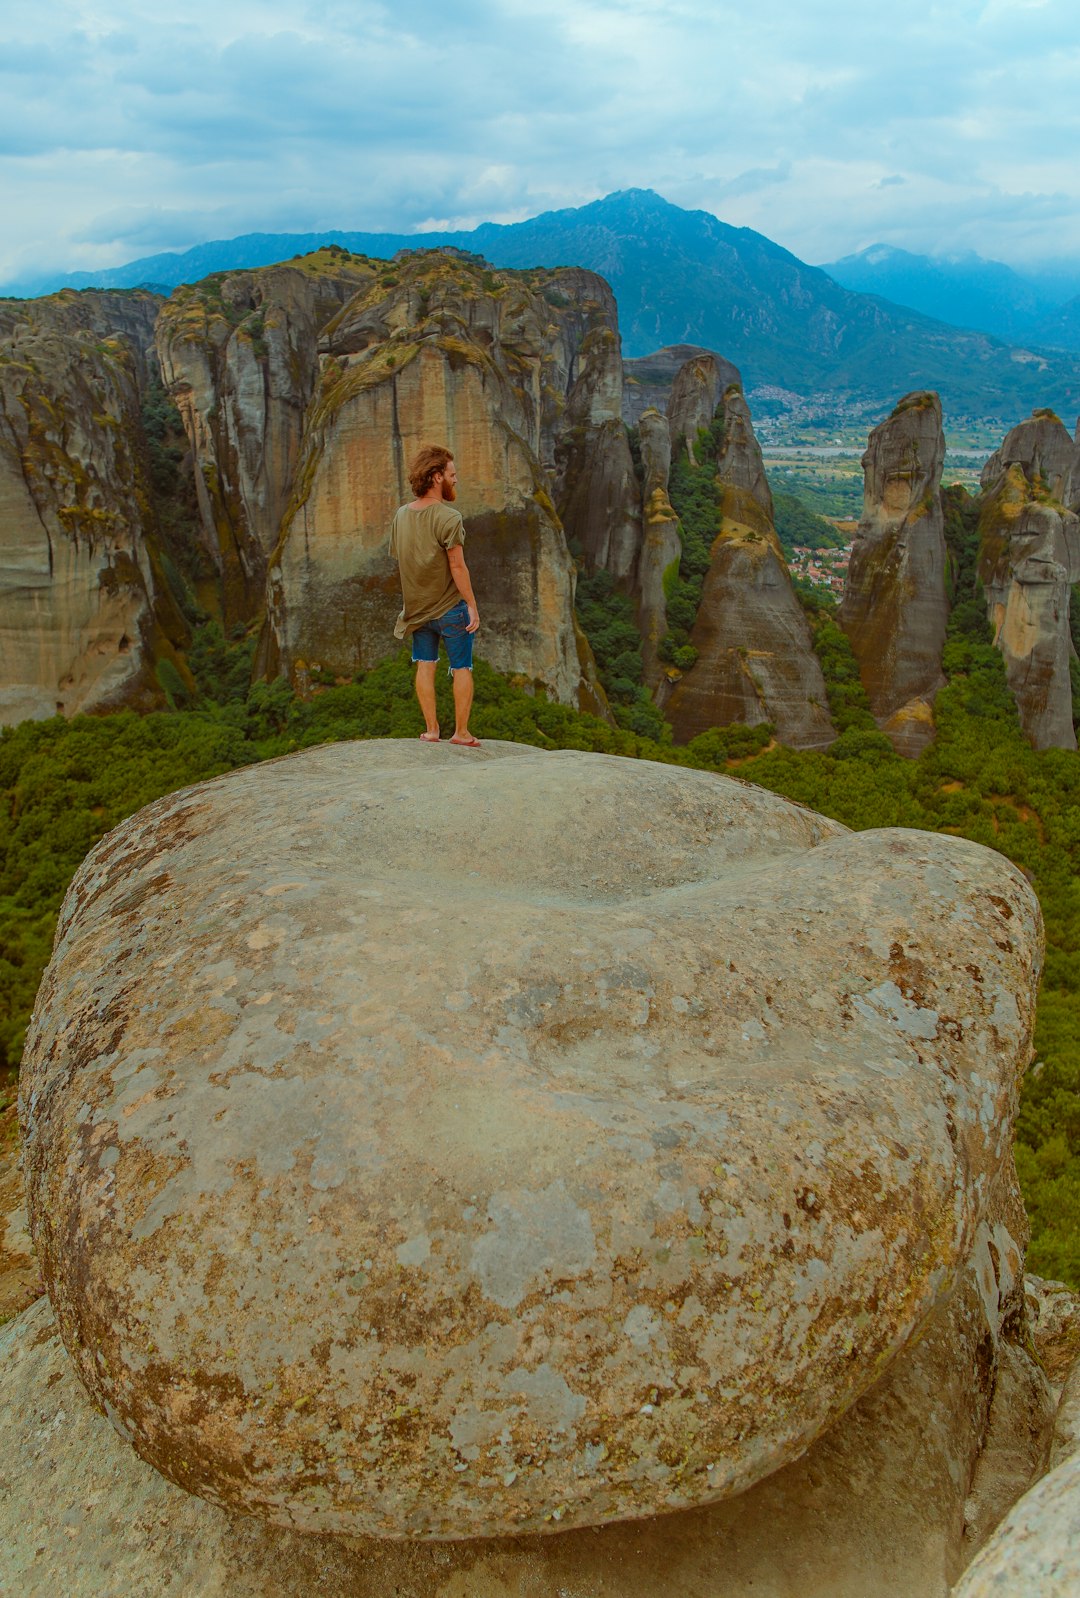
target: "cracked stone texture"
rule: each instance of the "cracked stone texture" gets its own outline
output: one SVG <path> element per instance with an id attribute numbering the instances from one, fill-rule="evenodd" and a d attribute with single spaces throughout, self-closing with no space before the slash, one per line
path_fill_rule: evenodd
<path id="1" fill-rule="evenodd" d="M 157 802 L 101 841 L 70 888 L 32 1027 L 22 1085 L 31 1226 L 64 1341 L 89 1392 L 144 1460 L 209 1501 L 300 1529 L 428 1538 L 503 1535 L 644 1516 L 730 1497 L 795 1458 L 875 1382 L 942 1305 L 972 1250 L 1009 1149 L 1019 1070 L 1027 1062 L 1042 936 L 1031 888 L 998 854 L 959 840 L 894 829 L 858 834 L 732 779 L 604 757 L 489 743 L 481 753 L 379 740 L 324 748 L 239 772 Z"/>

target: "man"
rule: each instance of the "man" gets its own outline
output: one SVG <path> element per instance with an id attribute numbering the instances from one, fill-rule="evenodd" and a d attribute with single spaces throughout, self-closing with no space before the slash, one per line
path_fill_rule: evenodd
<path id="1" fill-rule="evenodd" d="M 412 637 L 412 660 L 416 667 L 415 691 L 425 720 L 422 742 L 440 741 L 435 692 L 435 677 L 440 638 L 445 642 L 453 684 L 455 730 L 449 742 L 473 749 L 481 747 L 467 726 L 473 698 L 473 638 L 479 626 L 477 607 L 463 551 L 464 529 L 461 513 L 452 508 L 456 495 L 456 469 L 451 451 L 441 446 L 424 446 L 414 458 L 408 475 L 416 499 L 396 511 L 390 534 L 390 553 L 398 562 L 404 604 L 394 631 L 398 638 Z"/>

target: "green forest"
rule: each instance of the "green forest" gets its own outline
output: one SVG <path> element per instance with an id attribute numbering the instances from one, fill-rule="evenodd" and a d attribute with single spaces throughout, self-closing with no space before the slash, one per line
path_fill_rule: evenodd
<path id="1" fill-rule="evenodd" d="M 549 748 L 578 748 L 735 773 L 857 828 L 900 825 L 956 834 L 997 849 L 1023 869 L 1037 889 L 1046 919 L 1048 951 L 1039 1004 L 1035 1062 L 1027 1074 L 1019 1126 L 1018 1163 L 1032 1224 L 1030 1269 L 1080 1286 L 1080 761 L 1073 752 L 1032 750 L 1021 734 L 999 654 L 992 646 L 974 584 L 974 504 L 956 490 L 948 502 L 950 555 L 957 588 L 945 661 L 949 681 L 936 700 L 937 738 L 916 762 L 900 758 L 872 721 L 849 646 L 826 600 L 806 600 L 839 737 L 827 752 L 797 752 L 773 745 L 770 727 L 714 729 L 679 748 L 640 684 L 640 667 L 624 608 L 603 581 L 586 590 L 582 607 L 623 725 L 614 725 L 522 692 L 479 661 L 472 724 L 479 737 L 509 739 Z M 0 1051 L 10 1096 L 32 1005 L 65 889 L 86 852 L 106 831 L 155 797 L 246 764 L 336 739 L 416 736 L 420 726 L 406 650 L 346 685 L 322 687 L 307 699 L 297 698 L 286 681 L 250 683 L 253 637 L 225 638 L 215 621 L 203 620 L 188 658 L 198 690 L 181 694 L 170 711 L 25 722 L 0 734 L 0 784 L 7 823 L 0 838 Z M 448 683 L 439 682 L 440 714 L 449 720 Z"/>

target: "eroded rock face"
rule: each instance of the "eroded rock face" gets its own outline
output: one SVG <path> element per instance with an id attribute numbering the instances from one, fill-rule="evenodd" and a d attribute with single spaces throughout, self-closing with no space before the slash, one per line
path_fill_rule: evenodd
<path id="1" fill-rule="evenodd" d="M 794 592 L 772 518 L 772 501 L 746 402 L 739 389 L 727 389 L 716 416 L 723 426 L 716 470 L 722 493 L 718 531 L 691 640 L 699 659 L 676 684 L 664 709 L 679 741 L 686 741 L 716 725 L 774 723 L 780 741 L 793 747 L 825 747 L 836 736 L 827 712 L 827 694 L 806 618 Z"/>
<path id="2" fill-rule="evenodd" d="M 1035 410 L 1030 418 L 1019 424 L 1008 433 L 1002 445 L 988 460 L 982 471 L 983 488 L 992 488 L 1011 466 L 1018 466 L 1028 482 L 1065 507 L 1075 508 L 1080 497 L 1080 443 L 1071 437 L 1061 420 L 1051 410 Z"/>
<path id="3" fill-rule="evenodd" d="M 640 415 L 639 438 L 644 476 L 641 490 L 643 535 L 638 579 L 639 599 L 638 619 L 643 641 L 643 663 L 646 682 L 654 686 L 660 677 L 662 668 L 657 653 L 658 646 L 667 630 L 667 609 L 664 581 L 665 573 L 678 568 L 681 551 L 678 519 L 668 496 L 668 489 L 671 461 L 671 439 L 667 418 L 651 407 Z"/>
<path id="4" fill-rule="evenodd" d="M 1036 748 L 1077 748 L 1072 712 L 1070 663 L 1074 656 L 1070 626 L 1071 586 L 1080 580 L 1080 518 L 1068 505 L 1080 490 L 1079 454 L 1063 425 L 1050 413 L 1037 412 L 1029 422 L 1013 430 L 984 469 L 979 575 L 983 584 L 995 642 L 1004 656 L 1008 683 L 1015 698 L 1023 730 Z"/>
<path id="5" fill-rule="evenodd" d="M 601 278 L 575 270 L 495 274 L 477 259 L 426 251 L 386 264 L 323 250 L 288 266 L 236 274 L 179 291 L 163 316 L 158 338 L 162 361 L 198 457 L 205 533 L 227 586 L 226 610 L 245 616 L 268 609 L 261 668 L 293 674 L 314 663 L 344 676 L 369 668 L 398 647 L 392 631 L 401 603 L 396 567 L 386 552 L 394 509 L 412 496 L 405 473 L 423 443 L 444 442 L 455 451 L 471 571 L 483 614 L 483 654 L 497 669 L 534 682 L 562 701 L 607 714 L 592 656 L 573 614 L 574 572 L 562 526 L 588 559 L 628 581 L 636 566 L 641 534 L 637 487 L 620 411 L 622 375 L 614 301 Z"/>
<path id="6" fill-rule="evenodd" d="M 0 305 L 0 722 L 100 710 L 131 704 L 147 710 L 164 701 L 153 675 L 156 656 L 170 653 L 185 630 L 153 560 L 154 528 L 140 444 L 140 380 L 160 299 L 150 294 L 69 293 Z"/>
<path id="7" fill-rule="evenodd" d="M 1027 1060 L 1040 953 L 1037 907 L 1027 881 L 992 852 L 952 839 L 895 831 L 854 834 L 771 795 L 705 773 L 490 744 L 482 754 L 380 742 L 323 749 L 244 771 L 158 802 L 101 842 L 70 889 L 28 1047 L 22 1098 L 31 1223 L 64 1340 L 88 1389 L 145 1460 L 211 1502 L 303 1529 L 434 1538 L 514 1534 L 635 1517 L 722 1500 L 799 1456 L 931 1321 L 988 1225 L 998 1261 L 1012 1256 L 995 1227 L 1019 1069 Z M 446 830 L 446 814 L 471 814 L 484 836 Z"/>
<path id="8" fill-rule="evenodd" d="M 689 358 L 680 368 L 673 381 L 667 412 L 672 441 L 685 447 L 694 463 L 699 464 L 696 451 L 698 431 L 711 426 L 725 389 L 736 386 L 726 382 L 719 363 L 713 355 L 706 353 Z"/>
<path id="9" fill-rule="evenodd" d="M 864 511 L 852 550 L 845 591 L 838 618 L 851 643 L 874 716 L 900 753 L 915 758 L 933 736 L 932 702 L 943 683 L 942 655 L 948 618 L 944 519 L 940 488 L 945 449 L 940 400 L 934 392 L 916 392 L 903 397 L 888 419 L 872 431 L 862 462 L 864 473 Z"/>
<path id="10" fill-rule="evenodd" d="M 695 345 L 681 344 L 662 348 L 646 356 L 623 360 L 623 419 L 628 426 L 637 425 L 644 410 L 653 408 L 667 414 L 674 380 L 687 362 L 704 355 L 715 361 L 721 376 L 721 390 L 732 385 L 741 386 L 741 376 L 737 367 L 718 353 Z"/>
<path id="11" fill-rule="evenodd" d="M 320 330 L 356 292 L 375 281 L 377 266 L 339 251 L 323 250 L 290 264 L 222 275 L 178 288 L 164 307 L 156 329 L 156 348 L 164 379 L 179 410 L 197 462 L 196 480 L 204 544 L 219 573 L 222 609 L 228 622 L 249 621 L 265 608 L 267 569 L 294 486 L 307 408 L 319 376 L 318 341 Z"/>

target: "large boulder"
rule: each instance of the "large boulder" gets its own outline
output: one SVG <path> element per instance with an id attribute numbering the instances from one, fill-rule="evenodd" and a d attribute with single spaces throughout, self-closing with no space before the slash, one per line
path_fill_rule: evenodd
<path id="1" fill-rule="evenodd" d="M 801 1598 L 942 1598 L 972 1550 L 964 1533 L 964 1496 L 975 1468 L 998 1356 L 1017 1357 L 1024 1327 L 1013 1318 L 1017 1255 L 998 1221 L 982 1224 L 972 1261 L 922 1337 L 903 1350 L 879 1382 L 797 1460 L 731 1500 L 654 1518 L 549 1535 L 442 1543 L 306 1535 L 226 1512 L 177 1488 L 136 1455 L 90 1402 L 74 1373 L 46 1300 L 0 1329 L 0 1497 L 5 1511 L 5 1536 L 0 1542 L 0 1587 L 30 1598 L 100 1598 L 166 1592 L 182 1598 L 387 1598 L 550 1598 L 559 1593 L 617 1594 L 619 1598 L 747 1598 L 791 1598 L 794 1569 Z M 1031 1417 L 1022 1408 L 1006 1416 L 1005 1435 L 993 1439 L 1005 1443 L 1027 1431 Z"/>
<path id="2" fill-rule="evenodd" d="M 916 757 L 934 735 L 932 703 L 943 682 L 942 656 L 948 619 L 944 517 L 940 489 L 945 450 L 941 405 L 936 392 L 908 393 L 871 435 L 862 462 L 864 473 L 864 509 L 854 544 L 838 619 L 850 639 L 873 714 L 901 754 Z"/>
<path id="3" fill-rule="evenodd" d="M 953 1591 L 953 1598 L 1073 1598 L 1080 1589 L 1080 1454 L 1074 1454 L 1048 1474 L 1018 1502 L 994 1536 Z"/>
<path id="4" fill-rule="evenodd" d="M 801 1455 L 941 1312 L 968 1260 L 992 1301 L 1020 1272 L 1016 1229 L 1002 1205 L 1019 1068 L 1027 1061 L 1041 949 L 1037 905 L 1025 879 L 994 853 L 958 840 L 893 830 L 855 834 L 771 795 L 712 775 L 580 754 L 381 742 L 326 748 L 241 772 L 157 802 L 104 839 L 72 883 L 35 1013 L 21 1088 L 31 1224 L 62 1336 L 86 1388 L 144 1460 L 208 1500 L 300 1529 L 428 1538 L 516 1534 L 651 1515 L 726 1499 Z"/>

